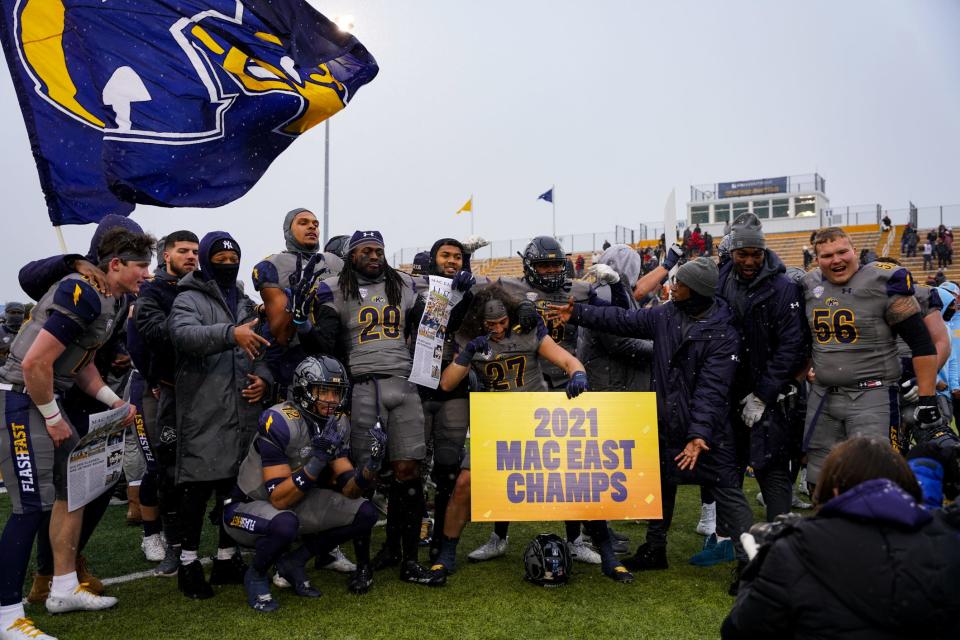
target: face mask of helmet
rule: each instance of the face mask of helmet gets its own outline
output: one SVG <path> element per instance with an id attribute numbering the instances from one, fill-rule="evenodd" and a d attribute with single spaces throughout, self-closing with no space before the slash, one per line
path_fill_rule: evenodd
<path id="1" fill-rule="evenodd" d="M 524 553 L 525 579 L 540 586 L 554 587 L 563 585 L 569 581 L 572 570 L 572 561 L 567 546 L 563 540 L 554 534 L 540 534 L 529 543 Z"/>
<path id="2" fill-rule="evenodd" d="M 329 415 L 340 409 L 346 400 L 349 390 L 349 382 L 340 361 L 327 357 L 308 357 L 296 367 L 291 388 L 291 399 L 304 413 L 317 421 L 323 421 Z"/>
<path id="3" fill-rule="evenodd" d="M 563 248 L 556 239 L 548 236 L 540 236 L 533 239 L 523 252 L 519 254 L 522 258 L 525 277 L 531 285 L 545 292 L 555 292 L 561 289 L 566 282 L 566 274 Z M 542 275 L 537 271 L 536 265 L 552 264 L 560 266 L 556 273 Z"/>

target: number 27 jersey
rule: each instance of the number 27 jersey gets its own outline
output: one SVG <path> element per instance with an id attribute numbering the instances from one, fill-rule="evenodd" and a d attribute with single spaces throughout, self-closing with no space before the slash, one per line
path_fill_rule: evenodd
<path id="1" fill-rule="evenodd" d="M 881 380 L 886 385 L 896 384 L 901 372 L 895 336 L 885 317 L 887 310 L 896 297 L 915 294 L 909 270 L 893 264 L 873 262 L 860 268 L 845 285 L 835 285 L 825 280 L 819 268 L 807 273 L 802 280 L 806 314 L 812 337 L 813 365 L 817 382 L 824 386 L 835 386 L 856 389 L 863 382 Z"/>

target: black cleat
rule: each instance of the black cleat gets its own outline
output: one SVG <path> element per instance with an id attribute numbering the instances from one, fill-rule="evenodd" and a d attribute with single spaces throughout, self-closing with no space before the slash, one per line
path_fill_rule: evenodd
<path id="1" fill-rule="evenodd" d="M 372 560 L 372 569 L 375 571 L 380 571 L 387 568 L 399 565 L 400 563 L 400 556 L 399 552 L 389 548 L 385 544 L 377 553 Z"/>
<path id="2" fill-rule="evenodd" d="M 207 599 L 213 597 L 214 593 L 212 589 L 205 579 L 203 568 L 199 560 L 195 560 L 187 564 L 181 564 L 178 569 L 178 589 L 187 597 L 195 599 Z"/>
<path id="3" fill-rule="evenodd" d="M 401 572 L 400 577 L 402 581 L 434 587 L 443 586 L 446 582 L 446 572 L 442 570 L 435 571 L 422 566 L 415 561 L 412 560 L 404 562 Z"/>
<path id="4" fill-rule="evenodd" d="M 244 584 L 244 577 L 248 568 L 242 559 L 240 554 L 236 553 L 233 557 L 227 560 L 214 559 L 210 580 L 210 585 L 219 585 Z"/>
<path id="5" fill-rule="evenodd" d="M 348 581 L 348 589 L 352 594 L 361 595 L 366 593 L 372 588 L 373 582 L 373 571 L 370 565 L 358 566 L 357 570 L 352 573 Z"/>
<path id="6" fill-rule="evenodd" d="M 611 571 L 604 570 L 603 573 L 615 582 L 627 584 L 634 582 L 634 576 L 622 565 L 617 565 Z"/>
<path id="7" fill-rule="evenodd" d="M 643 543 L 633 555 L 623 559 L 623 565 L 628 569 L 634 571 L 659 570 L 667 569 L 668 565 L 665 548 L 652 548 L 649 543 Z"/>

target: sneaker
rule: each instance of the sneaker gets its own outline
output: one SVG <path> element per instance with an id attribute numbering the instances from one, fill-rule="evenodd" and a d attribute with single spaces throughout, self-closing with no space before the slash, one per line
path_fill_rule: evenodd
<path id="1" fill-rule="evenodd" d="M 29 639 L 38 640 L 57 640 L 57 638 L 44 633 L 35 627 L 31 619 L 22 617 L 15 620 L 12 625 L 4 629 L 0 629 L 0 640 L 25 640 Z"/>
<path id="2" fill-rule="evenodd" d="M 76 572 L 80 583 L 85 583 L 89 591 L 97 595 L 101 595 L 105 589 L 103 583 L 90 572 L 85 556 L 79 555 L 76 562 Z"/>
<path id="3" fill-rule="evenodd" d="M 166 557 L 166 547 L 161 533 L 157 533 L 152 535 L 143 537 L 141 544 L 141 548 L 147 561 L 154 562 L 161 562 Z"/>
<path id="4" fill-rule="evenodd" d="M 212 589 L 205 579 L 203 568 L 199 560 L 195 560 L 187 564 L 181 564 L 178 569 L 178 588 L 185 596 L 195 599 L 205 599 L 213 597 L 214 593 Z"/>
<path id="5" fill-rule="evenodd" d="M 430 518 L 422 518 L 421 527 L 419 537 L 419 546 L 423 547 L 425 546 L 429 546 L 431 542 L 431 538 L 433 527 L 433 520 Z"/>
<path id="6" fill-rule="evenodd" d="M 269 589 L 269 582 L 265 575 L 260 574 L 251 566 L 244 572 L 243 582 L 247 597 L 248 604 L 255 610 L 261 612 L 271 612 L 277 610 L 279 606 L 277 602 L 273 599 Z"/>
<path id="7" fill-rule="evenodd" d="M 702 567 L 708 567 L 727 562 L 731 562 L 736 559 L 732 539 L 727 539 L 718 541 L 715 534 L 707 539 L 703 549 L 689 559 L 689 564 Z"/>
<path id="8" fill-rule="evenodd" d="M 485 561 L 505 555 L 508 546 L 509 536 L 502 539 L 495 533 L 491 533 L 489 540 L 484 544 L 468 554 L 469 561 L 478 562 Z"/>
<path id="9" fill-rule="evenodd" d="M 357 567 L 353 562 L 349 560 L 338 546 L 331 551 L 326 558 L 318 558 L 316 563 L 317 568 L 335 571 L 339 573 L 351 573 L 355 571 Z M 329 560 L 324 565 L 319 563 L 324 560 Z"/>
<path id="10" fill-rule="evenodd" d="M 43 604 L 46 600 L 50 591 L 52 580 L 52 575 L 45 575 L 35 574 L 31 588 L 26 600 L 31 604 Z"/>
<path id="11" fill-rule="evenodd" d="M 89 590 L 89 585 L 82 583 L 75 588 L 73 592 L 65 596 L 57 596 L 51 593 L 46 600 L 46 608 L 49 613 L 54 614 L 80 610 L 91 611 L 109 609 L 117 604 L 117 599 L 109 596 L 100 596 Z"/>
<path id="12" fill-rule="evenodd" d="M 616 582 L 625 584 L 633 582 L 635 578 L 621 563 L 609 571 L 605 570 L 602 572 L 607 576 Z"/>
<path id="13" fill-rule="evenodd" d="M 807 468 L 803 467 L 800 471 L 798 478 L 798 493 L 810 497 L 809 486 L 807 480 Z"/>
<path id="14" fill-rule="evenodd" d="M 118 496 L 114 495 L 109 500 L 108 506 L 117 506 L 126 505 L 129 501 L 124 497 L 122 498 Z"/>
<path id="15" fill-rule="evenodd" d="M 701 504 L 701 516 L 695 530 L 699 535 L 709 536 L 715 533 L 716 529 L 716 502 L 706 504 Z"/>
<path id="16" fill-rule="evenodd" d="M 651 547 L 650 543 L 643 543 L 633 555 L 628 557 L 623 560 L 623 565 L 628 569 L 634 571 L 657 570 L 663 570 L 668 569 L 668 565 L 665 547 L 657 548 Z"/>
<path id="17" fill-rule="evenodd" d="M 589 564 L 601 564 L 601 558 L 598 552 L 587 545 L 584 541 L 582 534 L 573 541 L 567 541 L 567 548 L 573 560 Z"/>
<path id="18" fill-rule="evenodd" d="M 358 595 L 366 594 L 371 588 L 373 584 L 373 570 L 368 564 L 357 568 L 350 577 L 347 584 L 349 592 Z"/>
<path id="19" fill-rule="evenodd" d="M 792 497 L 792 507 L 796 509 L 807 510 L 813 507 L 812 503 L 807 502 L 801 498 L 795 493 Z"/>
<path id="20" fill-rule="evenodd" d="M 302 597 L 316 598 L 321 596 L 321 592 L 312 586 L 306 573 L 305 566 L 291 560 L 289 554 L 285 554 L 278 559 L 276 563 L 277 574 L 286 582 L 293 587 L 296 594 Z M 252 567 L 246 573 L 247 576 L 253 571 Z"/>
<path id="21" fill-rule="evenodd" d="M 426 568 L 415 561 L 412 560 L 404 562 L 401 572 L 400 577 L 402 581 L 433 587 L 443 586 L 446 582 L 446 574 L 442 571 L 435 571 Z"/>
<path id="22" fill-rule="evenodd" d="M 154 575 L 165 577 L 173 577 L 177 575 L 180 564 L 180 548 L 168 545 L 165 548 L 164 556 L 161 562 L 154 570 Z"/>
<path id="23" fill-rule="evenodd" d="M 372 567 L 374 571 L 379 571 L 400 564 L 400 555 L 399 550 L 394 550 L 385 545 L 377 552 L 372 561 Z"/>
<path id="24" fill-rule="evenodd" d="M 277 572 L 273 573 L 272 581 L 273 585 L 279 588 L 284 589 L 288 589 L 292 585 Z"/>
<path id="25" fill-rule="evenodd" d="M 230 559 L 224 560 L 214 558 L 213 563 L 213 568 L 211 572 L 210 584 L 214 585 L 243 584 L 248 567 L 247 566 L 239 553 L 235 553 Z"/>

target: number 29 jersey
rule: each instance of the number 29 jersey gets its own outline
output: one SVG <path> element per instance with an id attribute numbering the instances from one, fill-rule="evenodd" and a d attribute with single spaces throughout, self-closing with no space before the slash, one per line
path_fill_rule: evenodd
<path id="1" fill-rule="evenodd" d="M 885 317 L 889 307 L 897 296 L 914 295 L 911 273 L 906 269 L 893 264 L 873 262 L 861 267 L 845 285 L 834 285 L 824 278 L 819 268 L 808 272 L 801 281 L 804 292 L 806 314 L 812 337 L 813 365 L 818 385 L 863 389 L 861 382 L 881 380 L 886 385 L 895 384 L 899 379 L 901 371 L 895 335 Z"/>

